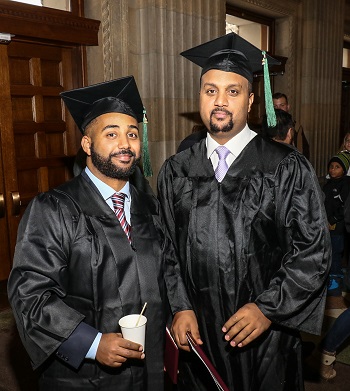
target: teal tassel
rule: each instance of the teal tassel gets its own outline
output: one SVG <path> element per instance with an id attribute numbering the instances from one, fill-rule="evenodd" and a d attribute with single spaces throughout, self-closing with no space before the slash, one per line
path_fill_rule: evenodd
<path id="1" fill-rule="evenodd" d="M 273 103 L 271 88 L 269 73 L 268 65 L 268 61 L 266 57 L 266 52 L 262 51 L 263 58 L 264 82 L 265 101 L 265 105 L 267 120 L 268 127 L 275 127 L 277 124 L 276 116 L 274 108 Z"/>
<path id="2" fill-rule="evenodd" d="M 153 175 L 150 158 L 148 144 L 148 125 L 147 127 L 148 122 L 145 107 L 143 110 L 143 137 L 142 154 L 143 168 L 144 174 L 146 177 L 150 177 Z"/>

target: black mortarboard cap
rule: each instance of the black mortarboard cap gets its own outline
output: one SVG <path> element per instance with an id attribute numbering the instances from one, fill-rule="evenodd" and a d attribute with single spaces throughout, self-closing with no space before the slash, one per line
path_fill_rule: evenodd
<path id="1" fill-rule="evenodd" d="M 103 114 L 114 112 L 130 115 L 135 118 L 139 122 L 143 122 L 143 105 L 135 80 L 133 76 L 128 76 L 122 78 L 93 85 L 68 91 L 62 92 L 60 95 L 67 107 L 79 129 L 84 132 L 86 125 L 99 116 Z"/>
<path id="2" fill-rule="evenodd" d="M 262 51 L 235 33 L 232 32 L 225 35 L 205 43 L 182 52 L 181 55 L 203 68 L 202 69 L 202 75 L 211 69 L 216 69 L 228 72 L 236 73 L 244 77 L 251 82 L 253 81 L 253 73 L 263 70 L 263 55 Z M 280 64 L 280 62 L 272 57 L 266 54 L 269 65 Z"/>

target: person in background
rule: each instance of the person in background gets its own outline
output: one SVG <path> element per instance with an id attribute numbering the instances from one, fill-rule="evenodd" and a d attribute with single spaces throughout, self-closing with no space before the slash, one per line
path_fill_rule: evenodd
<path id="1" fill-rule="evenodd" d="M 319 348 L 321 351 L 321 364 L 319 368 L 320 374 L 323 379 L 330 380 L 336 376 L 336 371 L 334 367 L 337 352 L 343 343 L 349 339 L 350 335 L 350 308 L 348 308 L 338 316 L 331 328 L 327 333 L 320 343 Z"/>
<path id="2" fill-rule="evenodd" d="M 230 390 L 248 391 L 302 391 L 304 387 L 302 369 L 302 350 L 299 332 L 321 333 L 331 246 L 321 190 L 311 164 L 302 154 L 286 145 L 266 140 L 247 127 L 247 116 L 253 102 L 252 84 L 254 71 L 261 71 L 263 53 L 233 32 L 181 53 L 202 68 L 200 83 L 199 108 L 202 120 L 207 129 L 207 137 L 182 152 L 170 157 L 163 165 L 158 176 L 158 193 L 167 226 L 178 256 L 167 268 L 168 295 L 174 317 L 171 329 L 177 344 L 183 352 L 190 351 L 185 332 L 190 332 L 197 343 L 202 347 Z M 215 386 L 197 356 L 185 354 L 180 363 L 178 390 L 213 390 Z"/>
<path id="3" fill-rule="evenodd" d="M 294 130 L 295 134 L 294 139 L 294 144 L 297 149 L 308 159 L 310 158 L 310 151 L 308 142 L 305 135 L 304 130 L 302 125 L 296 125 L 296 121 L 294 121 Z M 274 108 L 277 109 L 283 110 L 289 113 L 290 107 L 287 96 L 283 93 L 277 92 L 272 95 Z"/>
<path id="4" fill-rule="evenodd" d="M 323 188 L 325 195 L 325 205 L 331 238 L 332 250 L 332 261 L 329 278 L 328 292 L 328 296 L 336 296 L 341 297 L 343 285 L 342 256 L 344 249 L 345 221 L 344 220 L 344 206 L 350 192 L 350 178 L 346 174 L 350 166 L 350 154 L 346 152 L 340 152 L 332 157 L 328 163 L 328 170 L 329 178 Z"/>
<path id="5" fill-rule="evenodd" d="M 278 92 L 277 92 L 272 95 L 273 100 L 273 104 L 275 109 L 279 109 L 284 111 L 289 112 L 290 106 L 288 102 L 288 99 L 286 95 L 282 93 Z"/>
<path id="6" fill-rule="evenodd" d="M 262 136 L 275 140 L 275 141 L 284 143 L 289 145 L 293 144 L 295 130 L 294 129 L 294 122 L 291 115 L 286 111 L 279 109 L 275 109 L 276 119 L 276 126 L 268 126 L 267 115 L 264 115 L 262 122 L 262 133 L 261 131 Z"/>
<path id="7" fill-rule="evenodd" d="M 318 350 L 321 351 L 321 364 L 319 368 L 320 374 L 324 379 L 329 380 L 336 376 L 336 370 L 333 368 L 336 361 L 336 356 L 339 349 L 350 337 L 350 308 L 347 308 L 344 312 L 339 315 L 319 345 Z M 345 202 L 344 213 L 344 221 L 347 234 L 350 234 L 350 195 Z"/>
<path id="8" fill-rule="evenodd" d="M 345 152 L 350 153 L 350 132 L 349 132 L 345 134 L 343 142 L 340 148 L 340 152 Z M 350 176 L 350 168 L 347 173 L 348 176 Z"/>
<path id="9" fill-rule="evenodd" d="M 343 256 L 343 257 L 344 287 L 347 292 L 350 292 L 350 233 L 348 230 L 345 235 L 344 251 Z M 344 137 L 343 142 L 340 148 L 340 152 L 349 153 L 350 155 L 350 132 L 347 132 Z M 350 168 L 349 168 L 346 175 L 350 177 Z"/>
<path id="10" fill-rule="evenodd" d="M 164 391 L 163 351 L 168 304 L 163 276 L 163 262 L 167 253 L 173 259 L 171 247 L 161 220 L 159 203 L 137 165 L 141 157 L 141 144 L 138 124 L 143 119 L 143 107 L 134 78 L 131 76 L 83 88 L 64 92 L 61 96 L 83 135 L 81 144 L 86 156 L 86 166 L 73 180 L 34 198 L 27 208 L 20 223 L 12 270 L 8 282 L 8 294 L 22 341 L 39 376 L 39 389 L 46 391 L 90 390 L 117 391 L 143 390 Z M 145 302 L 149 303 L 145 312 L 147 322 L 145 347 L 123 338 L 117 321 L 125 315 L 140 312 Z"/>
<path id="11" fill-rule="evenodd" d="M 350 152 L 350 132 L 347 132 L 344 137 L 343 144 L 341 145 L 340 152 L 344 152 L 345 151 Z"/>

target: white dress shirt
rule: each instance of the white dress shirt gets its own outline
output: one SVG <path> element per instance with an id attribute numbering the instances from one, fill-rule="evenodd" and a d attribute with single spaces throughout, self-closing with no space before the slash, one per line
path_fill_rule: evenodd
<path id="1" fill-rule="evenodd" d="M 86 167 L 85 170 L 86 173 L 97 188 L 101 194 L 103 198 L 112 210 L 114 211 L 113 203 L 111 197 L 116 193 L 123 193 L 126 195 L 125 199 L 124 208 L 124 212 L 129 225 L 131 225 L 130 213 L 131 201 L 130 186 L 128 181 L 123 188 L 118 192 L 117 192 L 112 188 L 98 178 Z"/>
<path id="2" fill-rule="evenodd" d="M 233 162 L 239 155 L 245 147 L 257 134 L 249 128 L 247 123 L 244 129 L 226 143 L 224 145 L 231 153 L 225 158 L 229 168 Z M 207 152 L 207 158 L 210 159 L 213 166 L 214 172 L 219 162 L 218 155 L 215 150 L 220 144 L 213 139 L 208 132 L 206 140 Z"/>

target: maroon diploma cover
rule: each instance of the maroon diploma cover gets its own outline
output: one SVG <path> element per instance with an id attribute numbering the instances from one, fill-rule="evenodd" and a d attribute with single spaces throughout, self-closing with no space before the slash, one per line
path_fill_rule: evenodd
<path id="1" fill-rule="evenodd" d="M 210 361 L 200 346 L 195 341 L 192 336 L 190 332 L 187 332 L 186 334 L 189 344 L 190 345 L 192 350 L 200 359 L 203 363 L 213 379 L 219 391 L 229 391 L 229 389 L 220 376 L 216 369 Z"/>
<path id="2" fill-rule="evenodd" d="M 165 370 L 168 374 L 173 384 L 177 384 L 178 369 L 179 351 L 179 350 L 168 328 L 166 328 L 165 352 L 164 359 L 164 368 Z"/>

